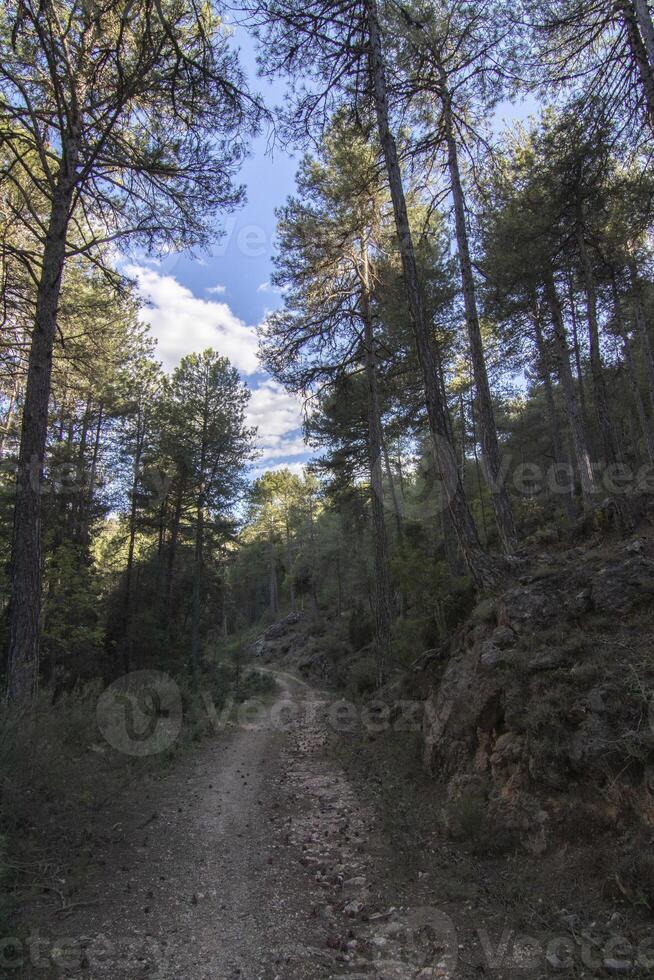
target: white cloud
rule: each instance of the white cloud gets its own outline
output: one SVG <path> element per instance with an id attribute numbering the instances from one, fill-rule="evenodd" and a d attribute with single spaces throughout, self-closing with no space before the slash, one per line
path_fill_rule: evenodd
<path id="1" fill-rule="evenodd" d="M 301 435 L 288 437 L 284 436 L 276 438 L 268 436 L 260 427 L 259 432 L 260 443 L 262 443 L 262 449 L 260 458 L 263 460 L 305 455 L 310 452 L 309 448 Z"/>
<path id="2" fill-rule="evenodd" d="M 302 420 L 300 403 L 295 397 L 284 390 L 278 383 L 268 378 L 253 389 L 248 408 L 248 422 L 258 428 L 258 443 L 261 454 L 260 460 L 278 459 L 282 457 L 303 455 L 308 452 L 300 431 Z"/>
<path id="3" fill-rule="evenodd" d="M 278 287 L 272 285 L 271 281 L 264 281 L 257 286 L 256 293 L 270 293 L 278 295 L 283 295 L 286 289 Z"/>
<path id="4" fill-rule="evenodd" d="M 140 296 L 150 304 L 142 309 L 141 317 L 150 325 L 153 336 L 158 340 L 158 355 L 167 370 L 173 369 L 184 355 L 211 347 L 229 359 L 245 375 L 256 373 L 260 368 L 257 353 L 257 340 L 255 329 L 247 325 L 235 315 L 226 303 L 198 298 L 171 275 L 162 275 L 155 270 L 141 265 L 133 265 L 126 270 L 136 281 Z"/>
<path id="5" fill-rule="evenodd" d="M 283 469 L 287 469 L 293 474 L 302 477 L 306 467 L 306 463 L 296 462 L 287 463 L 285 462 L 279 462 L 268 466 L 264 465 L 258 466 L 253 469 L 253 476 L 255 477 L 259 476 L 268 471 L 275 471 Z"/>
<path id="6" fill-rule="evenodd" d="M 220 284 L 210 287 L 206 287 L 205 291 L 210 294 L 223 295 L 226 291 L 226 286 Z"/>
<path id="7" fill-rule="evenodd" d="M 216 300 L 199 298 L 172 276 L 141 264 L 134 264 L 125 271 L 137 281 L 138 292 L 148 304 L 141 311 L 142 318 L 149 326 L 158 343 L 157 355 L 167 371 L 173 369 L 184 355 L 211 347 L 228 358 L 243 375 L 255 375 L 263 371 L 257 356 L 257 340 L 255 328 L 248 326 L 233 313 L 228 304 Z M 300 402 L 269 376 L 261 380 L 250 378 L 251 397 L 248 407 L 248 423 L 258 429 L 257 443 L 261 454 L 256 469 L 277 468 L 286 465 L 282 460 L 308 455 L 310 451 L 305 444 L 301 433 L 302 415 Z M 210 293 L 220 293 L 225 287 L 218 285 L 206 289 Z M 303 463 L 293 462 L 290 466 L 298 473 Z"/>

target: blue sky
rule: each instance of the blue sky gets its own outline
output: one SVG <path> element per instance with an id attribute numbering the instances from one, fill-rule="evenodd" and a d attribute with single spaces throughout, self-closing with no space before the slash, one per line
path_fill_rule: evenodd
<path id="1" fill-rule="evenodd" d="M 172 370 L 184 354 L 212 347 L 231 359 L 251 388 L 250 423 L 258 427 L 260 456 L 254 472 L 286 465 L 298 472 L 309 456 L 301 434 L 301 407 L 297 400 L 286 392 L 261 370 L 256 353 L 256 327 L 281 300 L 270 284 L 275 230 L 275 211 L 293 191 L 298 158 L 278 148 L 271 154 L 265 132 L 255 141 L 239 175 L 248 195 L 244 206 L 221 221 L 225 234 L 209 254 L 195 256 L 177 255 L 156 259 L 134 260 L 129 269 L 146 304 L 142 313 L 158 342 L 158 356 L 167 370 Z M 239 27 L 233 36 L 252 87 L 261 93 L 271 107 L 284 98 L 284 86 L 257 79 L 253 41 Z M 516 107 L 505 103 L 497 112 L 498 129 L 509 119 L 522 118 L 535 108 L 533 102 Z"/>
<path id="2" fill-rule="evenodd" d="M 295 398 L 282 390 L 260 367 L 256 354 L 256 327 L 280 302 L 280 296 L 270 285 L 276 219 L 275 211 L 293 190 L 298 158 L 278 148 L 271 154 L 266 132 L 254 141 L 238 178 L 248 192 L 245 205 L 219 222 L 225 233 L 209 253 L 197 256 L 175 255 L 162 258 L 134 260 L 129 269 L 146 304 L 142 313 L 158 342 L 158 356 L 167 370 L 173 369 L 183 354 L 212 347 L 231 359 L 251 388 L 250 422 L 258 427 L 260 456 L 254 472 L 287 464 L 297 472 L 309 456 L 301 434 L 301 406 Z M 244 32 L 237 28 L 234 41 L 241 51 L 241 60 L 253 88 L 260 92 L 271 106 L 282 101 L 284 86 L 257 79 L 253 43 Z"/>

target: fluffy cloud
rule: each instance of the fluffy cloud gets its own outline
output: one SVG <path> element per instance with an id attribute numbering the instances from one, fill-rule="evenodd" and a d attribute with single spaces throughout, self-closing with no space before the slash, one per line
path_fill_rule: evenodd
<path id="1" fill-rule="evenodd" d="M 260 453 L 256 471 L 287 465 L 282 460 L 309 455 L 301 433 L 302 416 L 300 403 L 271 378 L 261 375 L 262 369 L 257 356 L 257 340 L 255 330 L 240 320 L 224 302 L 199 298 L 172 276 L 163 274 L 158 269 L 139 264 L 130 266 L 127 271 L 136 281 L 139 293 L 148 305 L 143 308 L 141 315 L 159 344 L 157 353 L 167 371 L 173 369 L 184 355 L 211 347 L 227 357 L 248 379 L 252 394 L 248 408 L 248 423 L 258 429 L 257 443 Z M 217 285 L 206 290 L 209 294 L 221 293 L 225 287 Z M 301 462 L 292 462 L 293 472 L 300 472 Z"/>
<path id="2" fill-rule="evenodd" d="M 253 389 L 248 410 L 248 423 L 257 427 L 259 435 L 258 442 L 262 461 L 305 455 L 308 451 L 300 432 L 301 424 L 301 408 L 297 399 L 286 391 L 272 379 L 266 379 Z"/>
<path id="3" fill-rule="evenodd" d="M 292 473 L 300 477 L 304 475 L 306 464 L 301 462 L 293 462 L 289 463 L 285 462 L 280 462 L 269 465 L 265 465 L 255 467 L 252 472 L 252 476 L 255 478 L 268 471 L 276 471 L 282 469 L 287 469 Z"/>
<path id="4" fill-rule="evenodd" d="M 224 294 L 226 291 L 226 286 L 220 284 L 210 287 L 206 287 L 206 292 L 210 294 Z"/>
<path id="5" fill-rule="evenodd" d="M 155 269 L 139 265 L 129 267 L 128 272 L 136 281 L 140 295 L 149 305 L 142 310 L 142 318 L 150 325 L 152 333 L 158 342 L 158 355 L 167 371 L 174 368 L 183 355 L 211 347 L 227 357 L 244 375 L 251 375 L 260 370 L 257 354 L 257 340 L 254 328 L 247 325 L 234 314 L 226 303 L 198 298 L 187 288 L 170 275 L 162 275 Z"/>
<path id="6" fill-rule="evenodd" d="M 264 461 L 270 459 L 274 459 L 306 455 L 309 451 L 302 435 L 292 436 L 269 437 L 261 427 L 259 430 L 259 441 L 261 445 L 261 454 L 260 459 Z"/>

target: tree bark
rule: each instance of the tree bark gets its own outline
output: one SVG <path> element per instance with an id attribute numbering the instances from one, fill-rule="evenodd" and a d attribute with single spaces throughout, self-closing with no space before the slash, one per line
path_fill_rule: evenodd
<path id="1" fill-rule="evenodd" d="M 647 378 L 650 404 L 654 414 L 654 356 L 643 303 L 642 292 L 642 286 L 635 263 L 631 261 L 630 270 L 634 316 L 636 330 L 639 340 Z"/>
<path id="2" fill-rule="evenodd" d="M 0 461 L 4 458 L 6 444 L 9 437 L 16 407 L 18 401 L 19 389 L 19 382 L 17 377 L 12 388 L 6 415 L 2 427 L 2 433 L 0 436 Z"/>
<path id="3" fill-rule="evenodd" d="M 315 544 L 314 511 L 313 512 L 314 503 L 311 491 L 309 491 L 308 502 L 309 524 L 309 529 L 312 565 L 310 590 L 314 615 L 318 617 L 320 613 L 318 598 L 315 579 L 316 562 L 317 558 Z"/>
<path id="4" fill-rule="evenodd" d="M 290 606 L 291 612 L 295 613 L 297 605 L 296 597 L 295 584 L 293 572 L 293 563 L 289 508 L 287 504 L 286 508 L 285 521 L 286 557 L 288 570 L 289 584 L 289 590 Z"/>
<path id="5" fill-rule="evenodd" d="M 639 381 L 634 360 L 631 340 L 626 334 L 623 338 L 623 351 L 635 408 L 644 440 L 646 449 L 650 462 L 654 464 L 654 434 L 652 422 L 647 415 L 641 394 Z"/>
<path id="6" fill-rule="evenodd" d="M 425 398 L 435 462 L 444 484 L 448 506 L 467 565 L 476 584 L 491 588 L 499 584 L 501 577 L 499 570 L 481 546 L 461 483 L 454 451 L 448 436 L 446 412 L 439 389 L 437 365 L 420 288 L 414 245 L 408 215 L 396 144 L 390 128 L 385 67 L 382 50 L 376 0 L 364 0 L 369 36 L 369 59 L 375 111 L 392 201 L 397 236 L 400 250 L 407 298 L 425 390 Z"/>
<path id="7" fill-rule="evenodd" d="M 198 691 L 199 681 L 200 657 L 200 638 L 203 572 L 204 560 L 204 491 L 202 488 L 198 501 L 196 512 L 196 527 L 194 557 L 193 591 L 191 637 L 191 651 L 192 681 L 194 691 Z"/>
<path id="8" fill-rule="evenodd" d="M 342 583 L 341 570 L 340 555 L 337 554 L 335 563 L 336 565 L 337 591 L 337 614 L 340 619 L 342 613 Z"/>
<path id="9" fill-rule="evenodd" d="M 85 504 L 84 525 L 82 535 L 84 543 L 88 543 L 89 530 L 92 514 L 98 465 L 100 450 L 102 427 L 104 419 L 104 404 L 101 400 L 98 407 L 98 416 L 95 431 L 93 447 L 87 492 L 87 496 Z"/>
<path id="10" fill-rule="evenodd" d="M 367 251 L 364 243 L 361 258 L 361 286 L 360 303 L 361 317 L 364 329 L 364 354 L 367 389 L 368 433 L 367 442 L 374 549 L 374 610 L 377 682 L 380 688 L 385 681 L 388 659 L 391 647 L 392 599 L 388 565 L 388 542 L 384 508 L 384 496 L 382 470 L 383 439 L 377 377 L 376 354 L 371 305 L 369 272 Z"/>
<path id="11" fill-rule="evenodd" d="M 132 641 L 130 628 L 132 605 L 132 585 L 135 549 L 138 483 L 145 436 L 145 423 L 143 406 L 139 405 L 136 423 L 136 437 L 133 466 L 129 523 L 128 551 L 123 602 L 123 666 L 126 674 L 131 670 L 131 655 Z"/>
<path id="12" fill-rule="evenodd" d="M 163 613 L 166 632 L 169 633 L 169 628 L 172 606 L 174 571 L 182 512 L 184 485 L 181 480 L 176 498 L 172 521 L 170 541 L 168 547 L 164 593 L 165 600 Z"/>
<path id="13" fill-rule="evenodd" d="M 629 0 L 621 0 L 619 7 L 622 17 L 633 62 L 641 82 L 645 100 L 646 112 L 650 126 L 654 131 L 654 68 L 648 58 L 648 52 L 641 33 L 640 17 L 638 15 L 638 6 L 645 5 L 636 3 L 636 10 Z M 651 17 L 648 23 L 651 29 Z"/>
<path id="14" fill-rule="evenodd" d="M 279 610 L 277 581 L 274 542 L 271 532 L 269 542 L 269 606 L 270 612 L 273 617 L 277 617 Z"/>
<path id="15" fill-rule="evenodd" d="M 645 446 L 650 462 L 654 463 L 654 429 L 645 409 L 633 351 L 633 343 L 626 322 L 615 274 L 612 269 L 611 275 L 613 299 L 618 331 L 623 343 L 623 353 L 631 390 L 633 403 L 644 440 Z M 636 439 L 633 445 L 637 445 Z"/>
<path id="16" fill-rule="evenodd" d="M 477 486 L 481 517 L 481 524 L 483 532 L 483 539 L 486 544 L 489 538 L 484 499 L 484 485 L 481 476 L 477 448 L 476 418 L 474 408 L 472 392 L 471 391 L 470 402 L 470 413 L 472 428 L 471 435 L 471 439 L 474 461 L 474 468 L 477 481 Z"/>
<path id="17" fill-rule="evenodd" d="M 87 523 L 85 511 L 88 498 L 88 494 L 86 482 L 86 459 L 92 410 L 92 400 L 90 394 L 87 399 L 82 421 L 77 457 L 77 466 L 75 474 L 76 485 L 71 508 L 71 539 L 80 544 L 86 542 L 85 528 Z"/>
<path id="18" fill-rule="evenodd" d="M 403 532 L 402 510 L 397 493 L 385 440 L 382 432 L 382 451 L 386 476 L 389 486 L 393 507 L 393 511 L 398 540 L 402 540 Z"/>
<path id="19" fill-rule="evenodd" d="M 572 330 L 573 352 L 579 395 L 580 405 L 583 419 L 587 420 L 587 412 L 584 380 L 581 361 L 581 355 L 578 331 L 578 320 L 573 283 L 569 279 L 568 284 L 568 297 L 570 305 L 570 313 Z"/>
<path id="20" fill-rule="evenodd" d="M 480 328 L 465 211 L 465 200 L 460 173 L 457 142 L 455 137 L 450 95 L 442 72 L 441 85 L 442 89 L 443 115 L 448 154 L 448 167 L 454 208 L 456 237 L 470 351 L 476 394 L 476 403 L 485 475 L 491 494 L 495 516 L 504 551 L 509 554 L 514 550 L 517 538 L 509 496 L 503 476 L 500 450 Z"/>
<path id="21" fill-rule="evenodd" d="M 545 295 L 552 319 L 554 338 L 560 378 L 577 463 L 579 470 L 582 494 L 585 503 L 589 505 L 593 503 L 597 494 L 597 489 L 587 435 L 572 375 L 569 351 L 561 305 L 551 270 L 545 280 Z"/>
<path id="22" fill-rule="evenodd" d="M 196 523 L 193 582 L 191 638 L 191 660 L 193 689 L 197 692 L 199 684 L 200 654 L 200 639 L 202 592 L 204 564 L 204 542 L 205 496 L 208 492 L 207 481 L 205 472 L 207 464 L 208 442 L 209 408 L 208 380 L 205 380 L 205 391 L 199 466 L 199 483 L 196 507 Z"/>
<path id="23" fill-rule="evenodd" d="M 53 351 L 68 229 L 74 191 L 77 160 L 76 146 L 72 138 L 64 149 L 58 180 L 53 196 L 47 234 L 44 244 L 41 272 L 37 291 L 35 320 L 29 357 L 23 413 L 16 489 L 11 568 L 11 586 L 6 698 L 25 707 L 33 703 L 38 687 L 42 566 L 41 545 L 41 499 L 47 434 Z"/>
<path id="24" fill-rule="evenodd" d="M 636 17 L 647 55 L 650 71 L 654 73 L 654 25 L 647 0 L 633 0 L 634 9 Z"/>
<path id="25" fill-rule="evenodd" d="M 609 408 L 601 356 L 597 310 L 597 296 L 594 272 L 585 239 L 583 220 L 581 217 L 576 228 L 577 241 L 584 279 L 586 298 L 591 372 L 593 383 L 595 410 L 606 465 L 614 463 L 620 456 L 613 430 L 613 425 Z"/>
<path id="26" fill-rule="evenodd" d="M 543 334 L 540 312 L 536 307 L 533 314 L 534 334 L 538 356 L 540 372 L 544 388 L 553 454 L 555 463 L 563 465 L 566 461 L 566 457 L 551 379 L 549 358 Z M 569 518 L 577 516 L 572 496 L 565 493 L 565 508 Z"/>

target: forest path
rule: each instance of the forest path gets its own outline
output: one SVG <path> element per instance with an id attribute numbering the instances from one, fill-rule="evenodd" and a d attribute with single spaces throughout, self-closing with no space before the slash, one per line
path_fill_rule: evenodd
<path id="1" fill-rule="evenodd" d="M 29 919 L 33 940 L 21 976 L 41 977 L 183 980 L 301 980 L 305 978 L 371 977 L 392 980 L 414 977 L 478 977 L 479 962 L 468 972 L 459 955 L 460 941 L 451 904 L 446 914 L 428 905 L 428 878 L 416 892 L 416 872 L 411 872 L 402 886 L 389 870 L 398 860 L 378 818 L 347 779 L 334 754 L 327 718 L 333 705 L 305 683 L 275 668 L 260 668 L 274 674 L 280 691 L 255 722 L 245 713 L 238 723 L 180 758 L 163 777 L 126 790 L 124 799 L 108 806 L 103 832 L 96 834 L 77 903 L 62 916 L 35 912 Z M 494 977 L 515 975 L 496 968 Z"/>

